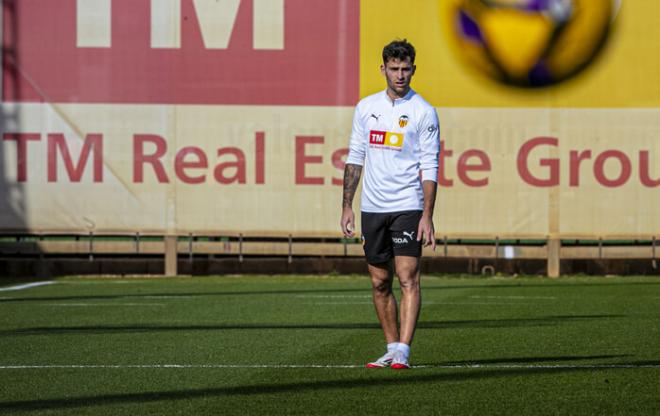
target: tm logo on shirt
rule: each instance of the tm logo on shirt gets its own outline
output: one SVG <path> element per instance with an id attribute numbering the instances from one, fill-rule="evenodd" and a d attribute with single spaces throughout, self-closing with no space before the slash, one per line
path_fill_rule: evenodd
<path id="1" fill-rule="evenodd" d="M 405 134 L 403 133 L 397 133 L 382 131 L 371 130 L 369 134 L 369 141 L 370 145 L 375 145 L 375 146 L 388 148 L 394 150 L 401 150 L 403 146 Z"/>

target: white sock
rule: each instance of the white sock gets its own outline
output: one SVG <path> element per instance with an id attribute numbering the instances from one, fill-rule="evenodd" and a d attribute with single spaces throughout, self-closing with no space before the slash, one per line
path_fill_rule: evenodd
<path id="1" fill-rule="evenodd" d="M 394 342 L 392 343 L 388 343 L 387 346 L 387 350 L 388 352 L 392 352 L 396 350 L 399 344 L 398 342 Z"/>
<path id="2" fill-rule="evenodd" d="M 398 345 L 396 349 L 401 352 L 402 352 L 405 358 L 408 359 L 410 354 L 410 346 L 407 344 L 402 343 L 398 343 Z"/>

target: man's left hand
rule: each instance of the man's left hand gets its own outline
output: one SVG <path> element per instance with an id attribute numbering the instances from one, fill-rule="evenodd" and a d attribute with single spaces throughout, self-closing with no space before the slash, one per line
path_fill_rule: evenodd
<path id="1" fill-rule="evenodd" d="M 435 252 L 436 246 L 436 242 L 434 234 L 434 230 L 433 221 L 431 217 L 426 215 L 423 215 L 419 223 L 417 237 L 417 241 L 423 241 L 423 244 L 425 247 L 430 245 Z"/>

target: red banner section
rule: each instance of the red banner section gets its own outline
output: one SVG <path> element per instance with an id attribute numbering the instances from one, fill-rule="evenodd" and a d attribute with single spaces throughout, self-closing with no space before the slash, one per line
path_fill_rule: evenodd
<path id="1" fill-rule="evenodd" d="M 78 103 L 114 103 L 300 105 L 347 106 L 357 103 L 359 90 L 359 2 L 354 0 L 284 0 L 281 4 L 283 18 L 281 26 L 264 20 L 264 12 L 256 12 L 257 0 L 224 1 L 237 7 L 235 14 L 204 1 L 185 0 L 161 2 L 175 12 L 153 10 L 149 0 L 106 0 L 110 6 L 106 14 L 94 10 L 90 19 L 82 15 L 80 0 L 17 0 L 4 2 L 4 47 L 7 52 L 3 64 L 3 100 L 8 101 Z M 95 33 L 96 20 L 108 23 L 105 43 L 87 39 L 82 29 Z M 269 31 L 282 42 L 271 48 L 259 46 Z M 162 19 L 163 14 L 180 21 L 180 28 L 174 20 Z M 177 39 L 167 44 L 168 34 Z M 226 25 L 224 30 L 217 29 L 219 24 Z"/>

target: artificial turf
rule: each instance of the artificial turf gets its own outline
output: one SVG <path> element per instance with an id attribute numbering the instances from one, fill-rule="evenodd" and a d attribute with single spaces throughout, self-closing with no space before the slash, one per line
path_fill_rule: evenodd
<path id="1" fill-rule="evenodd" d="M 660 279 L 637 277 L 565 277 L 560 279 L 516 278 L 423 277 L 423 307 L 411 357 L 412 370 L 365 370 L 362 365 L 384 353 L 384 343 L 371 302 L 368 278 L 360 276 L 244 276 L 234 277 L 131 279 L 64 278 L 54 284 L 13 291 L 0 291 L 0 414 L 92 414 L 96 415 L 175 414 L 504 414 L 508 415 L 579 414 L 660 414 Z"/>

